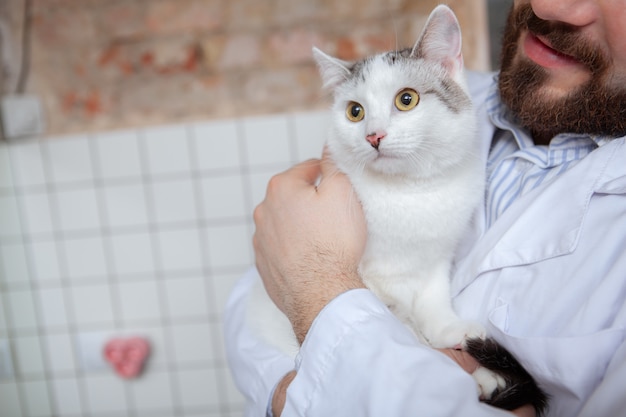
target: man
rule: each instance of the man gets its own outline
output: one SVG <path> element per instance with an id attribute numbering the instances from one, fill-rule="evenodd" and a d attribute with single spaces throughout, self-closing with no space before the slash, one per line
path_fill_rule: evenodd
<path id="1" fill-rule="evenodd" d="M 453 304 L 461 317 L 483 322 L 491 336 L 515 355 L 551 396 L 548 416 L 626 416 L 626 258 L 626 24 L 626 0 L 515 0 L 505 33 L 502 68 L 497 78 L 472 75 L 469 81 L 481 119 L 487 170 L 486 204 L 468 244 L 460 250 L 452 282 Z M 303 346 L 295 365 L 250 335 L 245 326 L 245 303 L 254 273 L 243 279 L 233 292 L 226 314 L 226 344 L 236 382 L 250 401 L 249 415 L 262 415 L 270 399 L 274 415 L 397 416 L 496 416 L 508 413 L 478 402 L 472 379 L 444 355 L 421 345 L 363 285 L 356 271 L 367 233 L 358 205 L 350 205 L 350 183 L 341 175 L 327 176 L 334 169 L 328 161 L 309 161 L 271 179 L 265 201 L 254 211 L 257 228 L 254 238 L 257 267 L 270 296 L 290 320 Z M 534 415 L 528 407 L 515 411 L 519 415 Z M 321 174 L 323 180 L 316 189 L 315 182 Z"/>

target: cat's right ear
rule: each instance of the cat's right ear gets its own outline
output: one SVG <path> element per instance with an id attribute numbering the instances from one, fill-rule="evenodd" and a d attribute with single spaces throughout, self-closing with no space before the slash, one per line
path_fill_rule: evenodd
<path id="1" fill-rule="evenodd" d="M 323 83 L 323 88 L 332 88 L 344 81 L 348 79 L 351 73 L 352 63 L 335 58 L 323 52 L 314 46 L 311 52 L 313 52 L 313 56 L 318 66 Z"/>
<path id="2" fill-rule="evenodd" d="M 461 29 L 458 21 L 453 11 L 448 6 L 440 5 L 434 9 L 430 15 L 420 38 L 416 43 L 412 51 L 411 55 L 415 57 L 420 57 L 439 64 L 447 71 L 452 78 L 456 78 L 463 71 L 462 40 Z"/>

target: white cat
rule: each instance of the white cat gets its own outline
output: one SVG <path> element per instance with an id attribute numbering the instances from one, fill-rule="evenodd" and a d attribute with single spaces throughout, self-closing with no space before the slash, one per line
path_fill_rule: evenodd
<path id="1" fill-rule="evenodd" d="M 484 167 L 478 154 L 477 122 L 464 77 L 460 28 L 454 13 L 445 6 L 439 6 L 432 12 L 420 37 L 412 49 L 384 53 L 356 62 L 346 62 L 327 55 L 315 48 L 313 52 L 326 87 L 335 92 L 327 148 L 337 167 L 348 176 L 362 205 L 367 222 L 368 242 L 358 270 L 365 284 L 401 319 L 412 328 L 422 341 L 434 347 L 454 347 L 473 337 L 485 338 L 485 332 L 481 324 L 460 320 L 451 306 L 449 283 L 453 258 L 458 245 L 484 195 Z M 288 321 L 273 305 L 259 283 L 249 307 L 249 319 L 267 341 L 294 355 L 298 348 Z M 494 380 L 490 387 L 483 387 L 487 393 L 496 387 Z"/>
<path id="2" fill-rule="evenodd" d="M 334 90 L 333 118 L 327 146 L 334 163 L 348 176 L 363 207 L 368 227 L 368 242 L 360 267 L 360 274 L 366 285 L 400 317 L 408 323 L 424 341 L 434 347 L 451 347 L 462 342 L 467 336 L 485 336 L 480 325 L 460 321 L 451 307 L 449 284 L 452 259 L 463 233 L 467 231 L 472 214 L 483 199 L 484 183 L 484 167 L 479 158 L 475 114 L 464 79 L 460 26 L 451 10 L 442 5 L 433 11 L 420 38 L 412 49 L 381 54 L 355 64 L 337 60 L 315 49 L 314 56 L 320 67 L 325 86 Z"/>

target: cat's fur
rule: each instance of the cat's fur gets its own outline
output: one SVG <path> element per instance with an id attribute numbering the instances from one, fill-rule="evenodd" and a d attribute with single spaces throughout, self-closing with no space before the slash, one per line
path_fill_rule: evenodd
<path id="1" fill-rule="evenodd" d="M 433 11 L 420 38 L 412 49 L 380 54 L 356 63 L 348 63 L 331 57 L 318 50 L 313 50 L 325 85 L 334 91 L 331 129 L 327 143 L 328 151 L 339 169 L 347 174 L 362 205 L 368 225 L 368 241 L 359 271 L 366 285 L 400 317 L 410 325 L 423 340 L 434 347 L 451 347 L 461 343 L 467 336 L 485 336 L 481 325 L 461 321 L 452 309 L 449 291 L 449 283 L 453 256 L 461 238 L 468 228 L 473 213 L 482 200 L 484 191 L 484 167 L 477 152 L 479 148 L 475 114 L 464 79 L 460 28 L 453 13 L 444 5 Z M 419 103 L 411 111 L 401 111 L 395 105 L 396 95 L 408 87 L 419 94 Z M 366 113 L 362 121 L 352 122 L 346 115 L 346 107 L 352 102 L 359 103 Z M 368 138 L 385 136 L 376 147 L 370 143 Z"/>
<path id="2" fill-rule="evenodd" d="M 465 350 L 480 364 L 483 369 L 487 369 L 504 379 L 504 384 L 492 392 L 490 398 L 482 400 L 485 402 L 496 407 L 512 411 L 524 405 L 529 404 L 533 406 L 538 416 L 547 410 L 549 396 L 540 389 L 532 377 L 523 367 L 511 353 L 506 350 L 492 338 L 467 340 Z"/>
<path id="3" fill-rule="evenodd" d="M 367 221 L 368 242 L 358 269 L 363 281 L 395 314 L 411 327 L 422 341 L 434 347 L 454 347 L 471 338 L 485 338 L 485 331 L 481 324 L 460 320 L 451 306 L 449 283 L 454 253 L 484 195 L 484 167 L 477 152 L 479 148 L 475 114 L 464 78 L 460 28 L 452 10 L 440 5 L 432 13 L 421 36 L 413 48 L 380 54 L 357 62 L 345 62 L 327 55 L 315 48 L 313 52 L 326 87 L 335 92 L 331 126 L 327 142 L 328 152 L 338 168 L 348 176 L 360 201 Z M 260 284 L 255 290 L 249 310 L 249 318 L 269 342 L 294 355 L 298 351 L 293 332 L 280 330 L 291 326 L 277 308 L 259 307 L 259 299 L 264 298 L 272 305 Z M 474 374 L 483 397 L 488 398 L 492 392 L 503 389 L 504 380 L 489 370 Z M 398 94 L 408 88 L 420 95 L 415 108 L 403 112 L 395 103 Z M 355 102 L 365 112 L 362 120 L 351 121 L 347 109 Z"/>

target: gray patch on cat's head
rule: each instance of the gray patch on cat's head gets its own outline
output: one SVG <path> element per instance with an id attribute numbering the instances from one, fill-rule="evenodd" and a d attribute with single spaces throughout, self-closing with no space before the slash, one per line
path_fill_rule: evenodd
<path id="1" fill-rule="evenodd" d="M 362 82 L 366 82 L 366 74 L 369 64 L 373 59 L 373 57 L 369 57 L 359 61 L 355 62 L 351 69 L 350 73 L 351 75 L 350 79 L 358 80 Z"/>
<path id="2" fill-rule="evenodd" d="M 452 112 L 457 114 L 466 109 L 472 105 L 470 98 L 462 87 L 452 79 L 444 74 L 443 71 L 438 71 L 432 66 L 433 72 L 438 74 L 436 78 L 438 81 L 437 85 L 430 89 L 420 92 L 423 94 L 435 94 L 444 105 Z M 419 55 L 419 49 L 415 54 L 411 47 L 397 51 L 390 51 L 383 55 L 383 61 L 391 65 L 396 65 L 402 62 L 406 65 L 411 65 L 411 61 L 423 60 Z M 424 67 L 425 70 L 429 67 Z"/>
<path id="3" fill-rule="evenodd" d="M 391 67 L 397 67 L 404 73 L 420 80 L 421 87 L 418 92 L 422 94 L 433 94 L 454 114 L 458 114 L 472 106 L 472 102 L 464 89 L 453 79 L 449 76 L 447 71 L 442 67 L 421 57 L 419 50 L 409 48 L 392 51 L 369 57 L 352 63 L 344 83 L 346 87 L 368 82 L 374 61 L 379 60 Z"/>
<path id="4" fill-rule="evenodd" d="M 452 112 L 457 114 L 471 106 L 472 104 L 471 100 L 465 91 L 454 81 L 448 77 L 441 79 L 439 87 L 423 92 L 426 93 L 434 93 L 445 106 Z"/>
<path id="5" fill-rule="evenodd" d="M 349 80 L 357 80 L 363 82 L 367 82 L 367 74 L 369 71 L 370 64 L 379 57 L 379 56 L 370 56 L 354 63 L 350 70 L 350 75 Z M 399 59 L 405 60 L 410 59 L 411 50 L 409 49 L 398 51 L 391 51 L 380 55 L 384 62 L 391 66 L 396 64 Z"/>
<path id="6" fill-rule="evenodd" d="M 396 51 L 391 51 L 387 53 L 383 56 L 383 60 L 391 65 L 396 63 L 398 59 L 411 59 L 411 49 L 408 48 Z"/>

